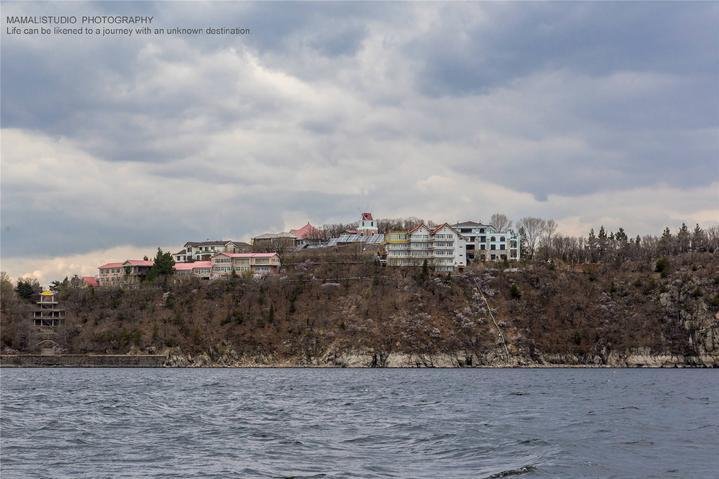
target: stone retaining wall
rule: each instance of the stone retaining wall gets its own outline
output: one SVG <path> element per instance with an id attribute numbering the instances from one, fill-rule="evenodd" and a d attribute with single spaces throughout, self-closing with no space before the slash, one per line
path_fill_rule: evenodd
<path id="1" fill-rule="evenodd" d="M 6 355 L 0 355 L 0 367 L 109 367 L 126 368 L 135 367 L 139 368 L 158 367 L 163 367 L 167 357 L 164 355 L 90 355 L 74 354 L 52 355 L 21 354 L 17 355 Z"/>

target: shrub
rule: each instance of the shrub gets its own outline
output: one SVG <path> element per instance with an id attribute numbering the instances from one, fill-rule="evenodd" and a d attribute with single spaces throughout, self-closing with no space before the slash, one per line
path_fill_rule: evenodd
<path id="1" fill-rule="evenodd" d="M 662 278 L 666 278 L 669 274 L 670 266 L 669 260 L 665 257 L 661 257 L 663 258 L 658 259 L 655 265 L 655 272 L 659 272 Z"/>

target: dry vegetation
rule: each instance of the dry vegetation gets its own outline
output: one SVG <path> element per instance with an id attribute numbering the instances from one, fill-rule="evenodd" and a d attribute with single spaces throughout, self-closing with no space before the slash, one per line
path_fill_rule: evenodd
<path id="1" fill-rule="evenodd" d="M 235 278 L 225 281 L 202 282 L 198 280 L 144 286 L 134 290 L 66 287 L 59 292 L 60 303 L 68 310 L 68 318 L 58 337 L 67 352 L 86 353 L 160 352 L 169 348 L 192 354 L 205 353 L 214 358 L 229 350 L 242 357 L 269 358 L 301 364 L 321 363 L 347 352 L 369 353 L 380 366 L 394 353 L 408 353 L 420 356 L 447 352 L 465 363 L 480 364 L 501 350 L 497 330 L 481 297 L 486 298 L 514 356 L 532 362 L 544 355 L 575 355 L 581 361 L 605 360 L 610 353 L 646 348 L 654 353 L 694 355 L 719 353 L 719 260 L 716 253 L 681 253 L 670 257 L 657 273 L 657 260 L 626 260 L 620 263 L 567 264 L 560 261 L 524 263 L 515 270 L 498 265 L 474 265 L 461 275 L 437 275 L 417 270 L 385 268 L 374 262 L 374 254 L 348 249 L 328 253 L 300 254 L 285 257 L 286 272 L 280 276 L 257 280 Z M 30 305 L 3 286 L 1 339 L 4 350 L 31 351 L 33 333 L 26 318 Z"/>

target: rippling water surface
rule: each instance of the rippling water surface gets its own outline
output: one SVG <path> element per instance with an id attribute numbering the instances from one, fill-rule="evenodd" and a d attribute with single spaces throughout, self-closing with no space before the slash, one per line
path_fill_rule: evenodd
<path id="1" fill-rule="evenodd" d="M 202 477 L 343 477 L 472 478 L 627 477 L 678 478 L 719 477 L 719 370 L 387 370 L 265 369 L 3 369 L 1 373 L 1 478 Z"/>

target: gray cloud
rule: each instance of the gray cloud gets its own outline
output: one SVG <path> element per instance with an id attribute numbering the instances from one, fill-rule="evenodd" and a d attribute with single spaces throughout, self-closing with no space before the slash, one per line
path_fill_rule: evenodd
<path id="1" fill-rule="evenodd" d="M 515 216 L 539 214 L 564 218 L 574 226 L 609 220 L 660 229 L 664 203 L 638 221 L 629 209 L 606 219 L 591 201 L 606 202 L 605 194 L 638 199 L 653 187 L 670 188 L 675 213 L 705 219 L 716 208 L 713 187 L 719 180 L 719 123 L 718 6 L 710 3 L 515 4 L 207 3 L 108 3 L 4 4 L 5 14 L 154 14 L 158 26 L 244 26 L 253 30 L 247 37 L 97 39 L 75 38 L 33 39 L 3 37 L 2 48 L 2 257 L 59 256 L 123 245 L 146 247 L 209 236 L 240 237 L 306 222 L 351 221 L 359 209 L 372 208 L 381 215 L 411 214 L 449 220 L 487 216 L 499 208 Z"/>

